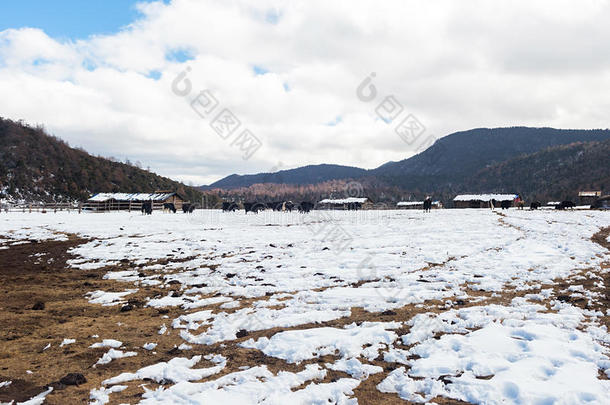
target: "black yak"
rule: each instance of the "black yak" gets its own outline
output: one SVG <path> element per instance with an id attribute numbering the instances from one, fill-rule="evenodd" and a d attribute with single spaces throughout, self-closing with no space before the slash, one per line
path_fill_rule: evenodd
<path id="1" fill-rule="evenodd" d="M 564 200 L 559 204 L 555 206 L 555 209 L 562 210 L 569 208 L 573 209 L 576 205 L 572 201 L 566 200 Z"/>
<path id="2" fill-rule="evenodd" d="M 542 204 L 539 201 L 535 201 L 530 204 L 530 210 L 536 210 L 540 208 Z"/>
<path id="3" fill-rule="evenodd" d="M 223 202 L 222 205 L 222 211 L 225 212 L 233 212 L 238 208 L 236 203 L 234 202 Z"/>
<path id="4" fill-rule="evenodd" d="M 244 207 L 245 213 L 252 212 L 258 214 L 259 211 L 264 211 L 266 207 L 266 205 L 262 203 L 256 202 L 244 202 Z"/>
<path id="5" fill-rule="evenodd" d="M 164 203 L 163 206 L 163 211 L 172 211 L 170 212 L 176 213 L 176 209 L 174 204 L 172 203 Z"/>
<path id="6" fill-rule="evenodd" d="M 424 212 L 430 212 L 432 205 L 432 201 L 430 197 L 428 197 L 424 200 L 423 205 Z"/>
<path id="7" fill-rule="evenodd" d="M 310 202 L 306 201 L 304 201 L 300 203 L 297 208 L 300 213 L 308 213 L 314 208 L 314 204 Z"/>
<path id="8" fill-rule="evenodd" d="M 153 210 L 151 201 L 146 201 L 142 203 L 141 210 L 142 213 L 147 215 L 151 215 Z"/>

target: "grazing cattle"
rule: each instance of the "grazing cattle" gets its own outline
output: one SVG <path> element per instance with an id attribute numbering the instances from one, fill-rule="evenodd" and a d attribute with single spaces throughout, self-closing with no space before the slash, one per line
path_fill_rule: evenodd
<path id="1" fill-rule="evenodd" d="M 223 212 L 235 212 L 238 207 L 236 203 L 234 202 L 223 202 L 222 204 L 222 208 Z"/>
<path id="2" fill-rule="evenodd" d="M 151 201 L 147 201 L 142 203 L 141 210 L 142 214 L 151 215 L 153 210 Z"/>
<path id="3" fill-rule="evenodd" d="M 502 201 L 501 202 L 501 206 L 502 210 L 510 208 L 512 204 L 510 200 L 504 200 Z"/>
<path id="4" fill-rule="evenodd" d="M 314 204 L 310 202 L 306 201 L 304 201 L 300 203 L 297 208 L 300 213 L 308 213 L 314 208 Z"/>
<path id="5" fill-rule="evenodd" d="M 190 203 L 183 203 L 182 207 L 183 213 L 193 213 L 194 209 L 195 209 L 195 205 Z"/>
<path id="6" fill-rule="evenodd" d="M 536 210 L 540 208 L 542 204 L 539 201 L 535 201 L 530 204 L 530 210 Z"/>
<path id="7" fill-rule="evenodd" d="M 174 204 L 172 203 L 164 203 L 163 206 L 163 211 L 170 211 L 174 213 L 176 213 L 176 209 Z"/>
<path id="8" fill-rule="evenodd" d="M 252 212 L 256 214 L 260 211 L 264 211 L 266 207 L 266 204 L 262 203 L 254 202 L 244 202 L 244 205 L 245 213 Z"/>
<path id="9" fill-rule="evenodd" d="M 265 204 L 265 207 L 274 211 L 280 211 L 283 209 L 284 201 L 273 201 L 275 202 L 270 202 Z"/>
<path id="10" fill-rule="evenodd" d="M 284 203 L 284 210 L 287 211 L 292 212 L 292 211 L 294 208 L 294 203 L 290 202 L 292 201 L 288 201 Z"/>
<path id="11" fill-rule="evenodd" d="M 432 201 L 429 197 L 424 200 L 423 205 L 424 212 L 430 212 L 432 205 Z"/>
<path id="12" fill-rule="evenodd" d="M 567 208 L 573 209 L 576 205 L 572 201 L 566 200 L 564 201 L 554 207 L 556 208 L 554 209 L 563 210 Z"/>

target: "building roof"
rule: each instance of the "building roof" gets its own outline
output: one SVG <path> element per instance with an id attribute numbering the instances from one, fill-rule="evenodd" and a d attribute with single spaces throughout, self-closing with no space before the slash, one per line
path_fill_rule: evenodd
<path id="1" fill-rule="evenodd" d="M 513 200 L 518 197 L 518 194 L 464 194 L 462 195 L 457 195 L 453 201 L 489 201 L 494 200 L 498 201 Z"/>
<path id="2" fill-rule="evenodd" d="M 111 200 L 124 201 L 163 201 L 177 194 L 178 193 L 173 192 L 168 193 L 100 193 L 96 194 L 87 200 L 90 202 L 103 202 Z"/>
<path id="3" fill-rule="evenodd" d="M 339 199 L 325 199 L 320 201 L 319 204 L 335 204 L 339 205 L 353 203 L 364 203 L 369 199 L 365 197 L 361 198 L 357 197 L 347 197 L 349 198 Z"/>
<path id="4" fill-rule="evenodd" d="M 423 205 L 424 202 L 422 201 L 402 201 L 397 203 L 397 206 L 408 206 Z M 433 205 L 439 205 L 440 201 L 437 200 L 432 202 Z"/>
<path id="5" fill-rule="evenodd" d="M 579 198 L 580 197 L 598 197 L 602 195 L 602 192 L 600 191 L 582 191 L 578 193 Z"/>

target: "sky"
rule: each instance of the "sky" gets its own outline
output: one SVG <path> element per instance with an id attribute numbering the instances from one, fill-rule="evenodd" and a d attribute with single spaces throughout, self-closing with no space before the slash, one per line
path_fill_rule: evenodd
<path id="1" fill-rule="evenodd" d="M 196 185 L 207 184 L 233 173 L 270 172 L 309 164 L 332 163 L 372 168 L 419 153 L 440 137 L 456 131 L 482 127 L 527 126 L 569 128 L 608 128 L 610 105 L 610 2 L 601 0 L 463 1 L 266 0 L 80 1 L 1 1 L 0 5 L 0 116 L 44 127 L 49 132 L 93 154 L 135 162 L 165 176 Z"/>

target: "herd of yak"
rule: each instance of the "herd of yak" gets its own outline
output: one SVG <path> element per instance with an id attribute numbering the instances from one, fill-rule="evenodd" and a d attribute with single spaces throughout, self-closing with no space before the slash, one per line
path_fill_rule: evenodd
<path id="1" fill-rule="evenodd" d="M 300 213 L 308 213 L 314 208 L 314 204 L 312 202 L 304 201 L 296 205 L 290 201 L 283 201 L 279 202 L 271 202 L 267 203 L 251 202 L 252 203 L 246 202 L 242 204 L 246 213 L 250 212 L 255 213 L 268 209 L 272 209 L 274 211 L 285 211 L 292 212 L 295 208 Z M 222 210 L 225 212 L 234 212 L 239 208 L 236 202 L 222 202 Z M 153 210 L 153 204 L 150 200 L 142 203 L 141 210 L 142 213 L 148 215 L 152 214 Z M 195 209 L 195 205 L 191 203 L 182 203 L 182 211 L 185 213 L 192 213 Z M 163 211 L 176 213 L 177 209 L 173 203 L 163 203 Z"/>
<path id="2" fill-rule="evenodd" d="M 574 202 L 566 200 L 559 203 L 555 205 L 555 209 L 560 210 L 568 209 L 568 208 L 572 209 L 576 207 L 576 205 Z M 535 201 L 530 204 L 530 210 L 534 210 L 538 209 L 542 207 L 542 203 L 538 201 Z M 502 201 L 501 204 L 501 208 L 503 209 L 507 209 L 511 207 L 510 201 Z M 517 208 L 523 208 L 520 204 Z"/>
<path id="3" fill-rule="evenodd" d="M 142 203 L 141 210 L 142 214 L 151 215 L 153 211 L 153 205 L 152 201 L 146 201 Z M 192 213 L 195 209 L 195 205 L 191 203 L 182 203 L 182 211 L 185 213 Z M 163 203 L 163 211 L 170 211 L 176 214 L 177 210 L 173 203 Z"/>
<path id="4" fill-rule="evenodd" d="M 309 213 L 314 208 L 314 204 L 312 202 L 304 201 L 296 205 L 290 201 L 277 201 L 268 203 L 256 202 L 244 202 L 243 205 L 245 213 L 251 212 L 256 213 L 269 209 L 275 211 L 286 211 L 291 212 L 295 209 L 302 213 Z M 239 208 L 236 202 L 222 202 L 222 208 L 223 212 L 234 212 Z"/>
<path id="5" fill-rule="evenodd" d="M 269 209 L 275 211 L 286 211 L 291 212 L 295 209 L 300 213 L 309 213 L 314 207 L 313 202 L 304 201 L 296 205 L 290 201 L 276 201 L 267 203 L 259 202 L 244 202 L 243 207 L 246 213 L 250 212 L 255 213 Z M 238 203 L 233 202 L 222 202 L 222 212 L 233 212 L 239 209 Z M 153 213 L 153 205 L 151 201 L 142 202 L 141 213 L 149 215 Z M 574 203 L 570 201 L 563 201 L 555 206 L 556 209 L 561 210 L 575 207 Z M 191 213 L 196 209 L 194 204 L 186 202 L 182 204 L 182 211 L 185 213 Z M 163 211 L 176 213 L 177 209 L 173 203 L 163 203 Z M 424 202 L 424 211 L 429 212 L 433 203 L 428 197 Z M 509 209 L 512 205 L 512 201 L 501 201 L 499 205 L 503 209 Z M 542 205 L 539 201 L 535 201 L 530 204 L 530 209 L 533 210 L 540 208 Z M 518 208 L 523 208 L 523 205 L 519 205 Z M 497 206 L 493 200 L 493 206 Z"/>

